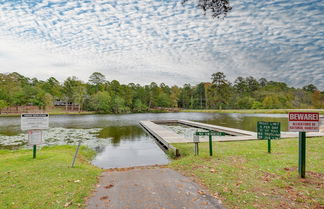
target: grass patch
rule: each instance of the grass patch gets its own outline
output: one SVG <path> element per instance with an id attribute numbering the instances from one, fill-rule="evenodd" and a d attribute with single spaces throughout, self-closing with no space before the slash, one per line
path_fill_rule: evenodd
<path id="1" fill-rule="evenodd" d="M 171 162 L 170 167 L 175 169 L 187 176 L 191 176 L 196 180 L 207 187 L 214 196 L 222 200 L 225 207 L 232 208 L 319 208 L 323 206 L 324 202 L 324 137 L 307 138 L 306 165 L 306 179 L 299 178 L 297 169 L 298 165 L 298 139 L 289 139 L 273 140 L 272 145 L 272 154 L 267 153 L 267 140 L 236 142 L 214 142 L 214 156 L 209 157 L 208 143 L 200 143 L 200 156 L 194 156 L 194 144 L 172 144 L 179 149 L 182 157 Z"/>
<path id="2" fill-rule="evenodd" d="M 85 147 L 81 147 L 76 163 L 75 168 L 70 168 L 76 146 L 65 146 L 45 147 L 37 151 L 37 158 L 32 160 L 32 150 L 18 150 L 14 151 L 6 150 L 0 150 L 0 208 L 65 208 L 63 207 L 75 208 L 84 207 L 85 199 L 90 193 L 92 188 L 101 172 L 101 169 L 95 167 L 88 163 L 88 160 L 92 158 L 95 152 Z"/>
<path id="3" fill-rule="evenodd" d="M 295 109 L 297 110 L 291 109 L 232 109 L 226 110 L 208 109 L 183 109 L 185 110 L 181 110 L 181 112 L 198 112 L 217 113 L 247 113 L 254 114 L 258 113 L 273 114 L 287 114 L 290 112 L 298 111 L 299 112 L 310 112 L 308 111 L 319 112 L 320 114 L 324 114 L 324 110 L 320 110 L 320 111 L 316 109 L 317 110 L 308 109 L 303 110 Z"/>

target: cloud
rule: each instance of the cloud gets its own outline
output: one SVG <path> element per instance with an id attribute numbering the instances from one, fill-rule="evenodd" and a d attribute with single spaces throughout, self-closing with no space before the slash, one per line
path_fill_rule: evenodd
<path id="1" fill-rule="evenodd" d="M 0 57 L 1 71 L 6 72 L 18 71 L 28 76 L 34 76 L 44 79 L 48 76 L 54 75 L 62 80 L 72 74 L 86 81 L 92 72 L 99 71 L 105 74 L 108 79 L 117 79 L 124 83 L 132 82 L 146 84 L 152 81 L 181 85 L 189 82 L 193 84 L 202 81 L 209 81 L 212 73 L 222 70 L 232 80 L 239 76 L 265 77 L 270 80 L 284 81 L 293 86 L 301 86 L 312 83 L 324 90 L 324 26 L 321 22 L 324 18 L 323 2 L 319 0 L 304 1 L 300 0 L 292 1 L 287 0 L 269 1 L 230 1 L 234 10 L 223 21 L 212 19 L 205 15 L 191 3 L 183 5 L 178 1 L 143 0 L 103 1 L 52 0 L 48 1 L 13 1 L 5 0 L 0 2 Z"/>

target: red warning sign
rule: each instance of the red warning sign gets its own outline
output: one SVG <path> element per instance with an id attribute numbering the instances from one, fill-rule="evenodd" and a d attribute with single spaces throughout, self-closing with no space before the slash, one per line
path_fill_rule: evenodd
<path id="1" fill-rule="evenodd" d="M 319 113 L 311 112 L 291 112 L 290 111 L 289 116 L 288 130 L 292 132 L 319 132 Z"/>

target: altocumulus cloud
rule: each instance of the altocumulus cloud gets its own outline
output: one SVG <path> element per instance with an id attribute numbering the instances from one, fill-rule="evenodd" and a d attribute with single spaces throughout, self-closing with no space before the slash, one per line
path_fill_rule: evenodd
<path id="1" fill-rule="evenodd" d="M 270 80 L 284 81 L 291 85 L 299 87 L 311 83 L 324 90 L 324 0 L 282 0 L 278 1 L 256 0 L 240 1 L 230 0 L 233 9 L 224 20 L 216 20 L 204 15 L 193 3 L 181 4 L 181 0 L 176 1 L 146 0 L 101 1 L 57 0 L 1 0 L 0 5 L 0 58 L 1 72 L 11 72 L 16 71 L 25 75 L 45 79 L 50 76 L 55 76 L 62 80 L 74 74 L 85 81 L 94 70 L 104 73 L 109 80 L 116 79 L 124 83 L 132 82 L 145 84 L 152 81 L 173 84 L 196 83 L 202 81 L 209 81 L 212 73 L 222 71 L 232 80 L 238 76 L 264 77 Z"/>

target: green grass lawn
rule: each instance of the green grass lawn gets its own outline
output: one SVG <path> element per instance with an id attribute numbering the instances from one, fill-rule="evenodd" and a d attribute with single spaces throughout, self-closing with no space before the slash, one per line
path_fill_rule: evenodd
<path id="1" fill-rule="evenodd" d="M 74 168 L 70 168 L 73 157 L 76 148 L 72 146 L 56 146 L 54 147 L 46 147 L 37 151 L 37 158 L 32 160 L 32 150 L 17 150 L 13 151 L 5 150 L 0 150 L 0 208 L 47 208 L 65 208 L 63 207 L 75 208 L 84 207 L 85 199 L 89 194 L 102 170 L 89 164 L 87 160 L 93 156 L 94 152 L 84 147 L 80 149 L 78 159 Z"/>
<path id="2" fill-rule="evenodd" d="M 225 207 L 232 208 L 321 208 L 324 204 L 324 137 L 307 138 L 306 173 L 306 179 L 299 178 L 298 173 L 298 139 L 284 139 L 272 141 L 272 154 L 267 153 L 267 140 L 236 142 L 214 142 L 214 156 L 209 157 L 208 143 L 200 143 L 200 156 L 194 156 L 194 144 L 172 144 L 179 149 L 182 157 L 171 162 L 170 167 L 175 169 L 187 176 L 191 176 L 197 181 L 207 187 L 211 193 L 222 201 Z"/>
<path id="3" fill-rule="evenodd" d="M 313 112 L 319 112 L 320 114 L 324 114 L 324 110 L 323 109 L 319 110 L 315 110 L 309 109 L 305 110 L 301 110 L 295 109 L 297 110 L 289 109 L 230 109 L 226 110 L 210 109 L 185 109 L 180 111 L 185 112 L 198 112 L 217 113 L 247 113 L 254 114 L 258 113 L 271 114 L 287 114 L 290 112 Z"/>

